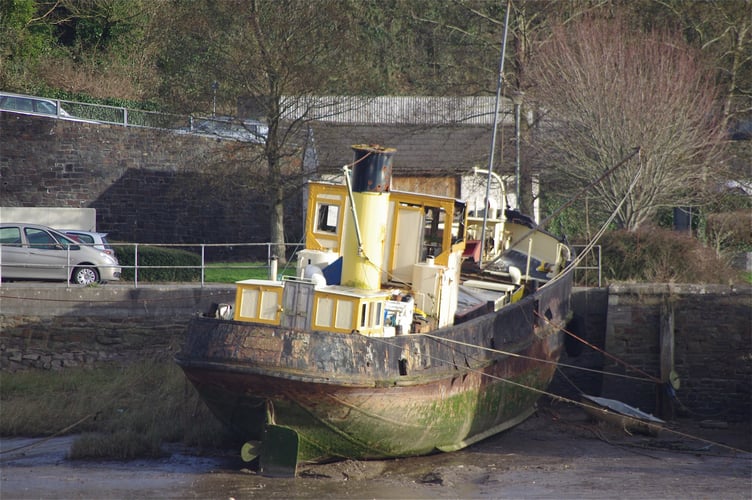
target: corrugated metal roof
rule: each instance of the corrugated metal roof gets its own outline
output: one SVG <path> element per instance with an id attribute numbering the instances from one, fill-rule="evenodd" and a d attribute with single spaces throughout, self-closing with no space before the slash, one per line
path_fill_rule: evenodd
<path id="1" fill-rule="evenodd" d="M 318 172 L 323 173 L 332 173 L 340 171 L 343 166 L 353 161 L 352 144 L 377 144 L 398 149 L 394 160 L 393 171 L 394 176 L 448 176 L 471 172 L 474 167 L 487 168 L 492 125 L 462 125 L 444 126 L 336 124 L 330 123 L 312 123 L 313 138 L 318 158 Z M 513 136 L 502 128 L 496 145 L 502 150 L 508 162 L 514 155 Z M 497 151 L 497 160 L 501 157 Z"/>
<path id="2" fill-rule="evenodd" d="M 289 96 L 282 99 L 283 119 L 290 120 L 304 118 L 329 123 L 366 124 L 461 125 L 492 125 L 496 105 L 494 97 L 379 96 L 375 97 L 349 96 L 313 96 L 295 97 Z M 502 98 L 499 105 L 499 123 L 506 125 L 513 123 L 511 99 Z"/>

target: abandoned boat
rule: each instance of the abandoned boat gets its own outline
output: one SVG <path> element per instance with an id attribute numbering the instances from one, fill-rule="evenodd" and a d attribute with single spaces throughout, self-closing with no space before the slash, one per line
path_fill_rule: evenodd
<path id="1" fill-rule="evenodd" d="M 571 256 L 568 246 L 515 211 L 499 214 L 482 253 L 498 248 L 494 263 L 466 278 L 461 265 L 478 256 L 477 219 L 468 218 L 465 203 L 453 198 L 390 190 L 394 149 L 356 144 L 352 169 L 345 168 L 345 184 L 309 182 L 305 247 L 297 256 L 297 277 L 238 281 L 235 304 L 219 306 L 217 313 L 192 318 L 183 347 L 176 360 L 215 416 L 246 441 L 241 454 L 247 461 L 258 456 L 261 472 L 271 475 L 294 475 L 298 463 L 339 459 L 383 459 L 457 450 L 522 422 L 533 413 L 536 401 L 551 381 L 563 343 L 561 330 L 570 318 Z"/>

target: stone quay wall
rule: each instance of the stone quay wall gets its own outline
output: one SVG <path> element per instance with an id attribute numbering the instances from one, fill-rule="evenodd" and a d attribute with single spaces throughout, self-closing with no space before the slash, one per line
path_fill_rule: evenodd
<path id="1" fill-rule="evenodd" d="M 160 286 L 148 285 L 136 288 L 128 286 L 112 285 L 90 288 L 68 288 L 63 285 L 38 287 L 4 283 L 0 289 L 0 372 L 13 372 L 31 369 L 56 370 L 75 367 L 93 368 L 108 363 L 129 363 L 143 359 L 170 360 L 180 347 L 186 325 L 192 316 L 208 311 L 212 303 L 234 303 L 234 287 L 229 285 L 213 286 Z"/>
<path id="2" fill-rule="evenodd" d="M 623 363 L 605 357 L 601 396 L 618 400 L 651 413 L 662 414 L 661 400 L 665 400 L 669 384 L 656 384 L 653 379 L 661 379 L 662 351 L 665 372 L 672 364 L 679 381 L 670 409 L 677 414 L 698 418 L 734 421 L 752 421 L 752 286 L 656 284 L 620 284 L 609 286 L 604 350 Z M 628 375 L 645 381 L 620 376 Z"/>
<path id="3" fill-rule="evenodd" d="M 593 347 L 569 339 L 562 363 L 576 368 L 563 367 L 550 391 L 574 398 L 580 392 L 612 398 L 652 413 L 657 410 L 657 395 L 663 386 L 655 382 L 661 375 L 661 332 L 666 330 L 665 310 L 673 311 L 673 361 L 680 383 L 674 404 L 678 415 L 739 421 L 752 421 L 752 287 L 630 284 L 612 285 L 606 289 L 576 289 L 572 297 L 575 319 L 568 327 Z M 58 370 L 73 367 L 93 367 L 112 362 L 124 363 L 144 359 L 171 359 L 181 345 L 186 324 L 191 316 L 208 311 L 212 303 L 234 302 L 234 287 L 229 285 L 191 286 L 143 286 L 109 285 L 91 288 L 68 288 L 63 285 L 32 286 L 14 283 L 0 285 L 0 373 L 34 369 Z M 582 372 L 580 366 L 595 371 Z"/>

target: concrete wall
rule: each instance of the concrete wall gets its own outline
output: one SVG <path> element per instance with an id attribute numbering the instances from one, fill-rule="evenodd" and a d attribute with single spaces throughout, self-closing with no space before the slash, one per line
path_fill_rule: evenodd
<path id="1" fill-rule="evenodd" d="M 642 378 L 659 377 L 659 343 L 662 305 L 667 298 L 673 302 L 675 333 L 675 364 L 682 383 L 677 395 L 683 406 L 677 408 L 677 414 L 695 417 L 751 421 L 752 414 L 752 287 L 681 285 L 633 285 L 612 285 L 609 289 L 576 289 L 572 299 L 577 320 L 568 328 L 596 348 L 569 341 L 562 363 L 595 371 L 563 367 L 552 385 L 551 392 L 574 398 L 580 393 L 610 397 L 653 413 L 656 407 L 656 384 L 608 374 L 623 374 Z M 148 286 L 136 288 L 118 285 L 89 288 L 67 288 L 61 285 L 31 286 L 15 283 L 0 286 L 0 372 L 33 368 L 54 369 L 111 362 L 126 362 L 145 357 L 169 360 L 181 344 L 185 326 L 192 315 L 207 311 L 212 303 L 234 302 L 234 286 Z M 617 358 L 647 374 L 630 372 L 612 359 Z M 613 358 L 603 355 L 604 348 Z"/>
<path id="2" fill-rule="evenodd" d="M 96 210 L 92 208 L 32 207 L 0 207 L 0 222 L 23 222 L 39 224 L 61 229 L 77 229 L 85 231 L 96 231 Z"/>

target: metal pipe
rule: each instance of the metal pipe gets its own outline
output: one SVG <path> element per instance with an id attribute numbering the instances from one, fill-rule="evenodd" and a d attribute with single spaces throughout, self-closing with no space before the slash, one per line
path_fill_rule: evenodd
<path id="1" fill-rule="evenodd" d="M 516 95 L 512 97 L 514 106 L 515 124 L 515 181 L 516 207 L 519 211 L 521 208 L 521 176 L 520 153 L 520 123 L 521 101 L 521 97 L 519 92 L 515 92 Z"/>
<path id="2" fill-rule="evenodd" d="M 358 219 L 354 201 L 353 193 L 351 183 L 350 175 L 350 171 L 347 166 L 344 166 L 343 169 L 345 180 L 346 185 L 350 202 L 351 213 L 353 217 L 354 223 L 355 232 L 358 248 L 358 255 L 363 256 L 362 239 Z"/>
<path id="3" fill-rule="evenodd" d="M 474 167 L 473 172 L 474 175 L 485 174 L 489 176 L 489 178 L 493 177 L 499 184 L 501 192 L 501 201 L 506 202 L 506 192 L 504 183 L 500 176 L 494 172 Z M 487 189 L 486 199 L 490 198 L 490 190 Z"/>

